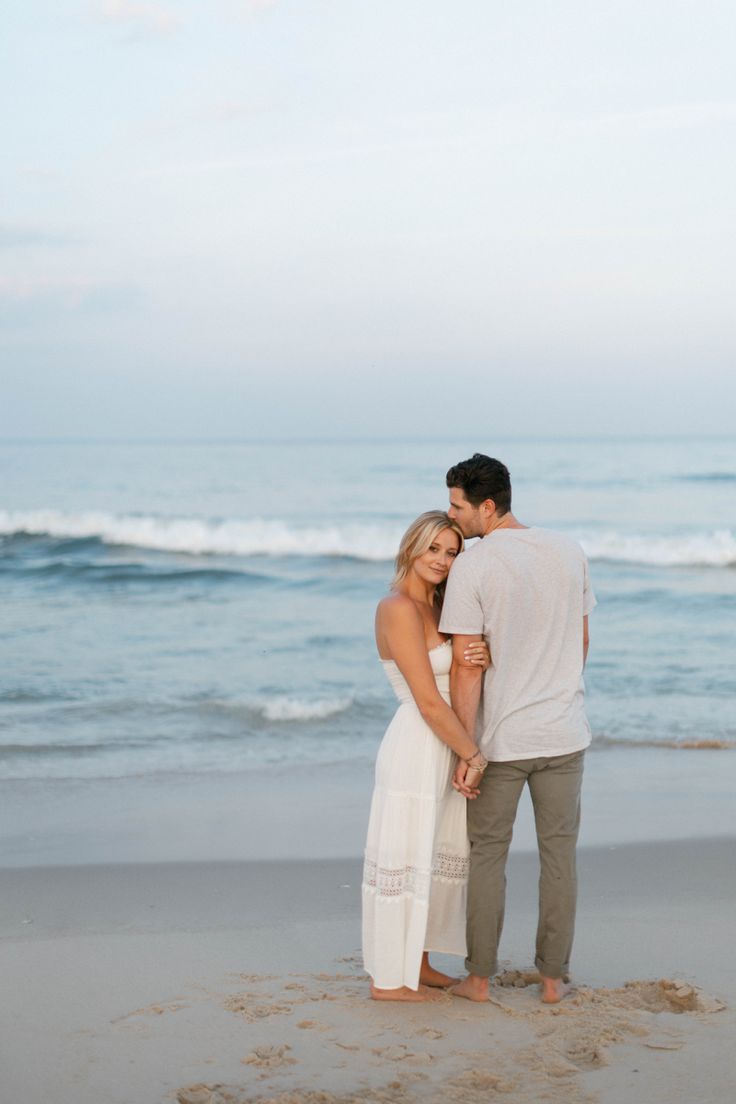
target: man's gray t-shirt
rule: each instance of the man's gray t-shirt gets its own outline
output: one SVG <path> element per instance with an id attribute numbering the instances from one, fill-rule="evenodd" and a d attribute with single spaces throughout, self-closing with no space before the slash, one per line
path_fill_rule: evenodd
<path id="1" fill-rule="evenodd" d="M 591 742 L 590 728 L 584 711 L 583 654 L 583 619 L 597 604 L 589 580 L 587 560 L 581 547 L 572 539 L 548 530 L 533 528 L 497 529 L 461 554 L 450 571 L 439 629 L 445 634 L 483 634 L 491 650 L 491 665 L 484 677 L 482 726 L 478 741 L 484 755 L 493 762 L 561 755 L 583 749 Z"/>

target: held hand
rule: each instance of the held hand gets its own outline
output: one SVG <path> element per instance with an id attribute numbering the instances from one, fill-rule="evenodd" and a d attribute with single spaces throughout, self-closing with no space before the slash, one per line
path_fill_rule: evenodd
<path id="1" fill-rule="evenodd" d="M 480 785 L 483 772 L 473 767 L 469 767 L 465 776 L 464 793 L 467 799 L 472 800 L 478 797 L 480 793 Z"/>
<path id="2" fill-rule="evenodd" d="M 468 765 L 462 758 L 457 764 L 452 783 L 454 789 L 470 800 L 476 798 L 479 793 L 479 786 L 482 772 Z"/>
<path id="3" fill-rule="evenodd" d="M 489 647 L 484 639 L 479 641 L 471 641 L 464 650 L 464 659 L 467 664 L 471 666 L 480 666 L 485 672 L 491 664 L 491 659 Z"/>

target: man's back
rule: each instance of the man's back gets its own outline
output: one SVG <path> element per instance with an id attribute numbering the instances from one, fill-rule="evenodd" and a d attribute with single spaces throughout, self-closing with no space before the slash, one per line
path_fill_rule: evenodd
<path id="1" fill-rule="evenodd" d="M 485 676 L 480 747 L 489 759 L 503 761 L 562 755 L 587 747 L 591 738 L 583 704 L 583 619 L 596 604 L 589 582 L 586 557 L 578 544 L 565 536 L 539 528 L 498 528 L 459 557 L 449 577 L 441 623 L 442 632 L 457 634 L 483 633 L 491 648 L 492 664 Z"/>

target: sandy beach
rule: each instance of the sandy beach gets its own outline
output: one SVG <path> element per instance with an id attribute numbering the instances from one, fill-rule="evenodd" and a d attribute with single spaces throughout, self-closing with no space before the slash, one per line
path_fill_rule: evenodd
<path id="1" fill-rule="evenodd" d="M 2 1003 L 0 1084 L 2 1100 L 62 1104 L 336 1104 L 380 1102 L 513 1100 L 558 1102 L 725 1104 L 734 1098 L 731 1047 L 736 1018 L 729 1004 L 733 982 L 731 935 L 736 893 L 731 839 L 680 841 L 581 849 L 581 891 L 575 959 L 576 992 L 556 1009 L 540 1005 L 530 961 L 535 922 L 536 856 L 518 850 L 511 858 L 502 975 L 487 1006 L 445 997 L 432 1005 L 403 1006 L 371 1003 L 360 965 L 359 860 L 147 863 L 6 869 L 0 872 L 0 951 L 6 998 Z"/>

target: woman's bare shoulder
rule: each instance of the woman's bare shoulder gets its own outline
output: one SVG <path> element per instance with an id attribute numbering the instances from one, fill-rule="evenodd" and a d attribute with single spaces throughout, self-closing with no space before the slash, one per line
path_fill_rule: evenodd
<path id="1" fill-rule="evenodd" d="M 408 647 L 424 652 L 424 626 L 421 614 L 415 602 L 404 594 L 393 592 L 379 602 L 376 612 L 375 627 L 376 642 L 381 659 L 395 659 L 397 649 L 403 653 Z"/>
<path id="2" fill-rule="evenodd" d="M 419 618 L 421 622 L 421 616 L 414 601 L 406 595 L 398 592 L 392 592 L 379 601 L 376 611 L 376 619 L 389 624 L 397 620 L 403 621 Z"/>

